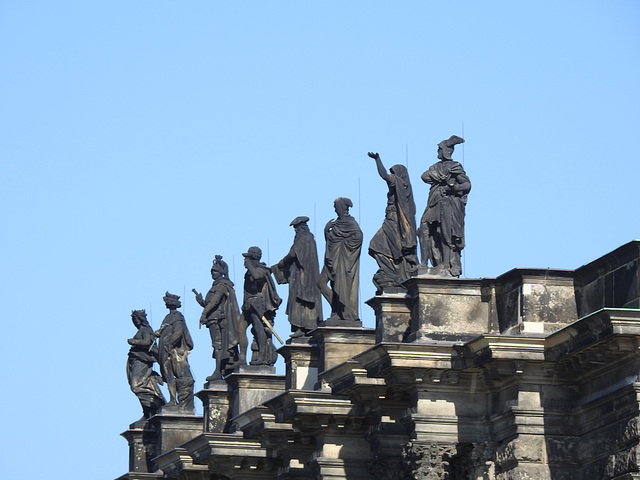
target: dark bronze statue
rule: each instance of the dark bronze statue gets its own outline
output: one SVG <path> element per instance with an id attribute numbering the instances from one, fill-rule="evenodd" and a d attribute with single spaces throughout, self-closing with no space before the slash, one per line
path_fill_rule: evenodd
<path id="1" fill-rule="evenodd" d="M 282 300 L 277 294 L 275 284 L 271 276 L 271 269 L 260 261 L 262 253 L 260 248 L 252 245 L 244 255 L 245 259 L 244 264 L 247 269 L 244 280 L 244 300 L 242 308 L 247 324 L 251 325 L 254 338 L 252 345 L 252 354 L 251 365 L 262 365 L 273 366 L 277 359 L 277 353 L 272 341 L 272 335 L 276 333 L 273 329 L 273 322 L 278 308 Z"/>
<path id="2" fill-rule="evenodd" d="M 182 306 L 178 296 L 167 292 L 163 298 L 169 313 L 164 319 L 160 327 L 155 333 L 159 340 L 158 344 L 160 369 L 169 391 L 170 399 L 167 406 L 175 406 L 184 411 L 193 411 L 194 407 L 193 389 L 194 383 L 187 358 L 189 353 L 193 348 L 193 342 L 182 314 L 176 309 Z"/>
<path id="3" fill-rule="evenodd" d="M 222 256 L 216 254 L 211 270 L 211 274 L 214 281 L 205 298 L 193 288 L 196 300 L 204 309 L 199 323 L 206 326 L 210 333 L 213 350 L 213 355 L 216 365 L 214 373 L 207 377 L 207 381 L 222 380 L 222 376 L 230 373 L 239 361 L 238 346 L 240 314 L 234 290 L 234 284 L 228 279 L 228 265 L 222 260 Z M 245 350 L 246 348 L 246 324 L 243 331 Z"/>
<path id="4" fill-rule="evenodd" d="M 462 272 L 461 259 L 461 252 L 465 246 L 464 231 L 465 208 L 467 201 L 467 195 L 471 188 L 471 184 L 461 164 L 452 160 L 451 156 L 454 150 L 454 146 L 464 142 L 463 138 L 454 135 L 438 144 L 438 157 L 440 161 L 431 166 L 421 177 L 423 181 L 431 185 L 427 206 L 421 220 L 419 235 L 421 247 L 422 263 L 426 267 L 428 259 L 432 266 L 430 273 L 441 275 L 459 277 Z"/>
<path id="5" fill-rule="evenodd" d="M 127 370 L 127 378 L 133 393 L 139 398 L 143 411 L 143 418 L 148 419 L 157 413 L 158 409 L 166 403 L 158 385 L 163 383 L 160 375 L 153 370 L 153 363 L 157 361 L 158 352 L 153 331 L 148 322 L 145 310 L 133 310 L 132 315 L 132 322 L 139 331 L 127 341 L 131 347 L 128 355 Z"/>
<path id="6" fill-rule="evenodd" d="M 289 283 L 289 294 L 286 312 L 292 327 L 292 337 L 301 337 L 311 330 L 317 327 L 322 318 L 322 308 L 320 291 L 317 284 L 319 277 L 319 267 L 316 243 L 313 235 L 309 230 L 307 223 L 310 219 L 305 216 L 296 217 L 290 225 L 294 227 L 295 233 L 294 241 L 289 253 L 272 268 L 276 281 L 280 284 Z"/>
<path id="7" fill-rule="evenodd" d="M 324 230 L 326 245 L 324 264 L 318 284 L 323 295 L 331 306 L 332 311 L 330 319 L 335 319 L 351 321 L 358 321 L 359 263 L 363 237 L 362 233 L 356 221 L 349 213 L 349 208 L 353 206 L 351 200 L 345 197 L 339 197 L 333 202 L 338 218 L 327 223 Z M 330 288 L 326 285 L 330 282 Z"/>
<path id="8" fill-rule="evenodd" d="M 400 283 L 409 277 L 418 265 L 416 222 L 415 218 L 416 210 L 412 189 L 407 168 L 399 164 L 392 166 L 387 173 L 378 153 L 369 152 L 368 156 L 375 159 L 378 173 L 388 186 L 387 203 L 383 225 L 374 236 L 369 245 L 369 253 L 378 263 L 379 269 L 373 277 L 373 281 L 377 288 L 377 294 L 381 294 L 384 289 L 402 288 Z"/>

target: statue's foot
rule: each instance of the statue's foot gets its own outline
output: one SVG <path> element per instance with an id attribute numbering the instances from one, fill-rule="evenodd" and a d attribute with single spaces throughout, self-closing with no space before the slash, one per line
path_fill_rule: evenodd
<path id="1" fill-rule="evenodd" d="M 209 381 L 213 381 L 220 380 L 222 379 L 222 375 L 218 372 L 215 372 L 213 375 L 206 377 L 206 380 Z"/>
<path id="2" fill-rule="evenodd" d="M 301 330 L 303 329 L 298 329 L 289 336 L 292 338 L 298 338 L 304 336 L 305 333 Z"/>

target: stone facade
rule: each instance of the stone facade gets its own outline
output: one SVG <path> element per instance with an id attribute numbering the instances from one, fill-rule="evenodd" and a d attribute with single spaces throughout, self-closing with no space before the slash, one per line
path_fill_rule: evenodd
<path id="1" fill-rule="evenodd" d="M 280 376 L 271 371 L 252 371 L 250 367 L 209 384 L 197 394 L 204 404 L 204 418 L 159 414 L 123 433 L 131 448 L 129 472 L 120 479 L 241 480 L 247 479 L 510 480 L 640 479 L 640 241 L 634 241 L 576 270 L 516 269 L 496 278 L 466 279 L 421 276 L 406 280 L 407 294 L 380 295 L 366 302 L 376 311 L 376 329 L 368 329 L 358 325 L 324 325 L 312 331 L 308 343 L 288 343 L 279 350 L 286 360 L 286 375 Z"/>

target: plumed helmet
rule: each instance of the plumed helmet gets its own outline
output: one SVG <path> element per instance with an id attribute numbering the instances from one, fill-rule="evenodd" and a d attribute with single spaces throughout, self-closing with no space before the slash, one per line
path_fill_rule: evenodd
<path id="1" fill-rule="evenodd" d="M 228 276 L 228 265 L 222 260 L 222 256 L 220 255 L 215 255 L 215 259 L 214 259 L 212 267 L 211 272 L 217 272 L 224 276 Z"/>
<path id="2" fill-rule="evenodd" d="M 438 145 L 442 151 L 442 155 L 445 159 L 452 160 L 451 156 L 454 150 L 454 146 L 458 144 L 464 143 L 464 139 L 456 135 L 452 135 L 449 139 L 441 141 Z"/>

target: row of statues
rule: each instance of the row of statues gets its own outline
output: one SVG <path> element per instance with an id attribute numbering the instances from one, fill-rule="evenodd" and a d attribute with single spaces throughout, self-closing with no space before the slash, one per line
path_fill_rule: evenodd
<path id="1" fill-rule="evenodd" d="M 243 304 L 239 307 L 226 262 L 216 254 L 211 270 L 213 284 L 205 296 L 193 289 L 196 300 L 203 308 L 199 322 L 209 329 L 216 368 L 207 381 L 217 381 L 246 363 L 248 343 L 246 331 L 250 325 L 253 337 L 250 365 L 273 366 L 277 358 L 274 336 L 282 343 L 273 326 L 277 310 L 282 302 L 274 282 L 290 285 L 286 311 L 291 327 L 293 339 L 304 337 L 323 320 L 321 294 L 332 308 L 327 324 L 358 322 L 359 263 L 363 240 L 362 230 L 348 211 L 353 205 L 350 199 L 341 196 L 333 202 L 337 218 L 328 222 L 324 229 L 326 247 L 323 266 L 320 271 L 315 239 L 308 226 L 309 217 L 298 216 L 290 223 L 295 232 L 293 244 L 287 254 L 271 268 L 261 261 L 262 253 L 260 247 L 252 246 L 243 254 L 245 267 Z M 404 279 L 417 275 L 461 276 L 462 271 L 460 257 L 464 245 L 464 225 L 465 207 L 471 184 L 461 164 L 451 159 L 455 146 L 465 140 L 455 135 L 438 144 L 438 160 L 420 178 L 431 186 L 426 208 L 417 228 L 415 204 L 407 167 L 397 164 L 386 170 L 378 153 L 367 153 L 375 161 L 378 174 L 388 185 L 387 202 L 383 224 L 371 240 L 368 251 L 379 267 L 373 278 L 378 293 L 402 291 Z M 166 292 L 164 300 L 169 313 L 155 333 L 148 324 L 144 310 L 132 311 L 132 320 L 138 331 L 129 341 L 130 348 L 127 372 L 130 386 L 141 402 L 144 417 L 148 418 L 164 405 L 188 411 L 193 409 L 193 380 L 187 359 L 193 343 L 182 314 L 178 310 L 181 297 Z M 167 404 L 157 385 L 167 383 L 170 399 Z M 161 377 L 153 371 L 153 361 L 159 362 Z M 418 238 L 422 260 L 420 264 L 417 253 Z"/>

